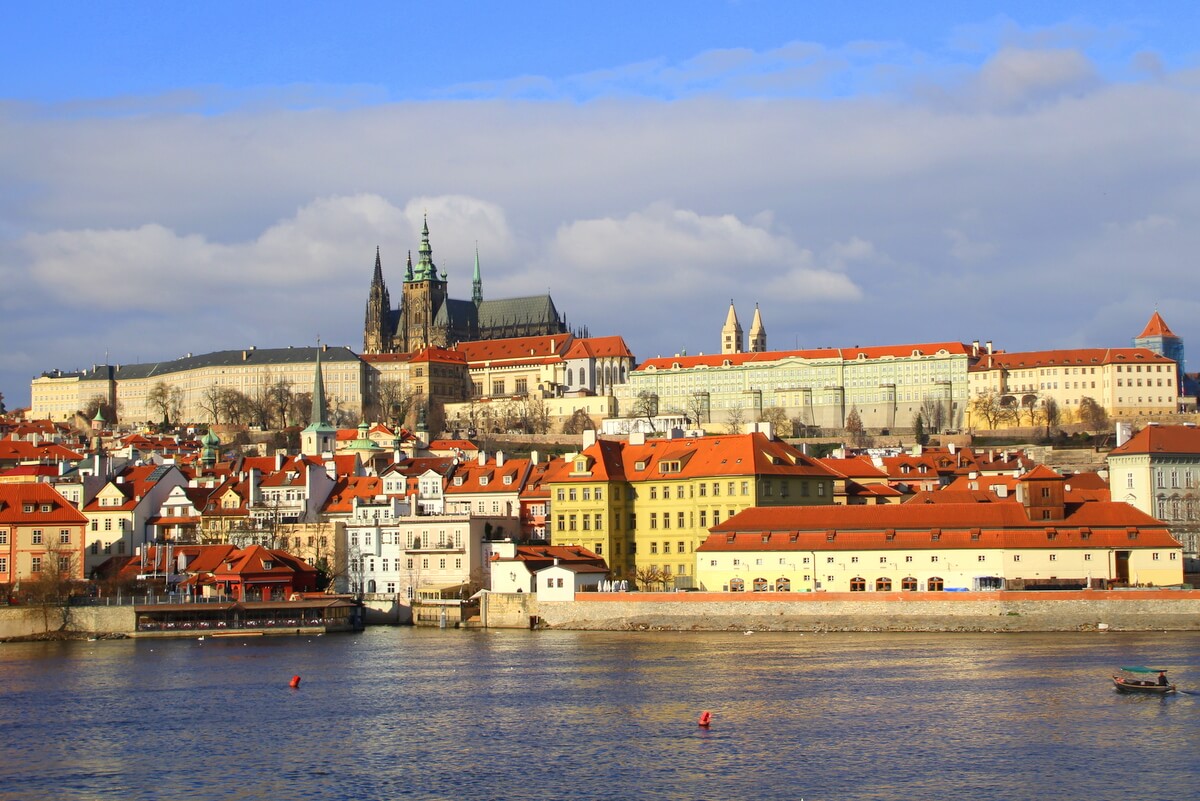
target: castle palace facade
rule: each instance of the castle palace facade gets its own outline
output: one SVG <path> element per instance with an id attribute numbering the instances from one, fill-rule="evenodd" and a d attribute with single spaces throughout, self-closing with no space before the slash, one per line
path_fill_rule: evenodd
<path id="1" fill-rule="evenodd" d="M 406 353 L 429 347 L 451 347 L 460 342 L 568 333 L 565 319 L 560 316 L 550 295 L 484 300 L 477 250 L 474 269 L 472 299 L 463 300 L 448 298 L 447 275 L 440 272 L 433 261 L 427 219 L 423 225 L 418 261 L 415 267 L 409 252 L 399 306 L 393 309 L 382 271 L 381 257 L 378 250 L 366 308 L 363 354 Z"/>

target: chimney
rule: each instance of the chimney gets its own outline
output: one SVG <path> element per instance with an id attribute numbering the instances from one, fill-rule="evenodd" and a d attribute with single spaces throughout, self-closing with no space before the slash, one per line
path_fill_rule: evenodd
<path id="1" fill-rule="evenodd" d="M 986 351 L 989 356 L 993 354 L 993 345 L 992 341 L 988 340 L 985 344 Z"/>
<path id="2" fill-rule="evenodd" d="M 504 462 L 504 456 L 503 452 L 498 450 L 496 453 L 496 467 L 499 468 L 503 466 Z"/>
<path id="3" fill-rule="evenodd" d="M 539 452 L 536 450 L 532 450 L 530 454 L 530 463 L 535 466 L 539 464 Z"/>
<path id="4" fill-rule="evenodd" d="M 588 429 L 583 432 L 582 439 L 582 445 L 581 450 L 585 450 L 590 447 L 596 444 L 597 438 L 596 431 L 593 429 Z M 633 445 L 632 438 L 632 433 L 630 441 Z"/>
<path id="5" fill-rule="evenodd" d="M 282 450 L 277 450 L 275 456 L 275 470 L 277 471 L 281 470 L 284 462 L 284 454 Z"/>
<path id="6" fill-rule="evenodd" d="M 972 356 L 977 358 L 979 356 L 980 346 L 980 341 L 975 339 L 972 343 Z"/>
<path id="7" fill-rule="evenodd" d="M 482 467 L 486 465 L 487 458 L 485 450 L 481 450 L 478 454 L 477 461 L 478 466 Z"/>

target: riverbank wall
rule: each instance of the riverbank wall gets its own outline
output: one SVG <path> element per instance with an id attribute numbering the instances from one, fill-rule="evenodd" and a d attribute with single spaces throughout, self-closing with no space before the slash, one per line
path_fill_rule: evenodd
<path id="1" fill-rule="evenodd" d="M 1131 590 L 1107 591 L 927 593 L 872 593 L 756 594 L 752 598 L 743 593 L 581 593 L 571 602 L 539 602 L 527 614 L 536 616 L 540 627 L 579 630 L 666 630 L 689 631 L 748 630 L 767 631 L 870 631 L 1023 632 L 1101 630 L 1128 631 L 1168 630 L 1185 631 L 1200 630 L 1200 590 Z"/>
<path id="2" fill-rule="evenodd" d="M 90 635 L 133 634 L 136 630 L 136 613 L 133 606 L 64 607 L 63 606 L 16 606 L 0 608 L 0 640 L 40 637 L 55 632 Z"/>

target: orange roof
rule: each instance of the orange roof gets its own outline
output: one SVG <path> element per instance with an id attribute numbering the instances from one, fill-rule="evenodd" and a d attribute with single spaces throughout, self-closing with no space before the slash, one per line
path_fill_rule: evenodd
<path id="1" fill-rule="evenodd" d="M 621 336 L 610 336 L 606 337 L 594 337 L 575 339 L 563 357 L 569 359 L 585 358 L 624 357 L 633 358 L 633 354 Z"/>
<path id="2" fill-rule="evenodd" d="M 1163 455 L 1170 454 L 1200 454 L 1200 427 L 1180 425 L 1168 426 L 1158 425 L 1148 425 L 1122 445 L 1112 450 L 1109 455 L 1116 456 L 1135 454 Z"/>
<path id="3" fill-rule="evenodd" d="M 680 370 L 703 366 L 720 367 L 728 361 L 731 366 L 759 363 L 771 363 L 787 359 L 815 360 L 830 359 L 853 361 L 861 356 L 866 359 L 885 358 L 907 358 L 916 353 L 922 356 L 934 355 L 944 350 L 948 355 L 968 355 L 971 351 L 966 344 L 954 342 L 871 347 L 831 348 L 800 350 L 753 352 L 733 354 L 714 354 L 691 356 L 660 357 L 646 360 L 635 369 L 640 371 L 650 368 L 657 370 L 672 369 L 677 363 Z"/>
<path id="4" fill-rule="evenodd" d="M 457 350 L 463 353 L 468 363 L 503 361 L 534 362 L 540 361 L 557 361 L 567 349 L 572 337 L 568 334 L 488 340 L 458 343 Z"/>
<path id="5" fill-rule="evenodd" d="M 1071 349 L 1011 353 L 1003 352 L 992 354 L 990 358 L 982 360 L 973 367 L 972 371 L 984 371 L 990 369 L 1024 369 L 1054 366 L 1088 366 L 1124 363 L 1144 363 L 1175 364 L 1172 360 L 1144 348 L 1081 348 Z"/>
<path id="6" fill-rule="evenodd" d="M 827 457 L 818 459 L 823 465 L 843 477 L 850 478 L 874 478 L 883 479 L 887 478 L 887 473 L 876 467 L 869 457 L 862 456 L 847 458 L 840 458 Z"/>
<path id="7" fill-rule="evenodd" d="M 1020 503 L 915 503 L 856 506 L 751 507 L 715 527 L 700 550 L 770 550 L 784 548 L 799 550 L 833 550 L 977 547 L 1067 547 L 1087 542 L 1090 547 L 1181 547 L 1161 522 L 1125 503 L 1096 501 L 1067 505 L 1065 519 L 1057 521 L 1030 520 Z"/>
<path id="8" fill-rule="evenodd" d="M 507 493 L 518 493 L 521 487 L 521 480 L 529 468 L 530 460 L 526 458 L 505 458 L 503 466 L 497 467 L 495 459 L 488 460 L 484 465 L 479 465 L 477 461 L 467 462 L 458 466 L 455 471 L 453 479 L 445 488 L 445 494 Z"/>
<path id="9" fill-rule="evenodd" d="M 22 484 L 0 484 L 0 523 L 16 525 L 37 524 L 87 524 L 87 517 L 77 510 L 50 485 L 43 483 L 26 483 Z M 42 512 L 42 507 L 48 505 L 52 508 L 48 511 Z M 26 506 L 32 506 L 31 511 L 25 512 Z"/>
<path id="10" fill-rule="evenodd" d="M 338 479 L 323 509 L 327 513 L 350 512 L 353 506 L 353 499 L 358 498 L 360 502 L 372 500 L 376 497 L 383 494 L 383 486 L 381 478 L 370 476 L 368 477 L 343 477 Z"/>
<path id="11" fill-rule="evenodd" d="M 1168 337 L 1177 338 L 1176 336 L 1167 325 L 1157 310 L 1153 314 L 1142 332 L 1137 338 L 1156 337 Z"/>
<path id="12" fill-rule="evenodd" d="M 631 481 L 689 478 L 699 476 L 746 476 L 753 475 L 830 478 L 836 476 L 819 461 L 778 440 L 769 439 L 761 433 L 669 439 L 650 439 L 640 446 L 613 440 L 599 440 L 581 454 L 588 459 L 590 476 L 574 476 L 575 460 L 566 460 L 554 469 L 545 482 L 624 480 Z"/>

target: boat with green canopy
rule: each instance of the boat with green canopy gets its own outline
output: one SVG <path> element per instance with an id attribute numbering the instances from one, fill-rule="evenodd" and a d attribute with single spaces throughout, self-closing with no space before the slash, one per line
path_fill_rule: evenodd
<path id="1" fill-rule="evenodd" d="M 1119 692 L 1164 695 L 1176 693 L 1176 686 L 1168 681 L 1166 674 L 1168 669 L 1140 666 L 1128 666 L 1119 668 L 1124 675 L 1113 675 L 1114 685 Z"/>

